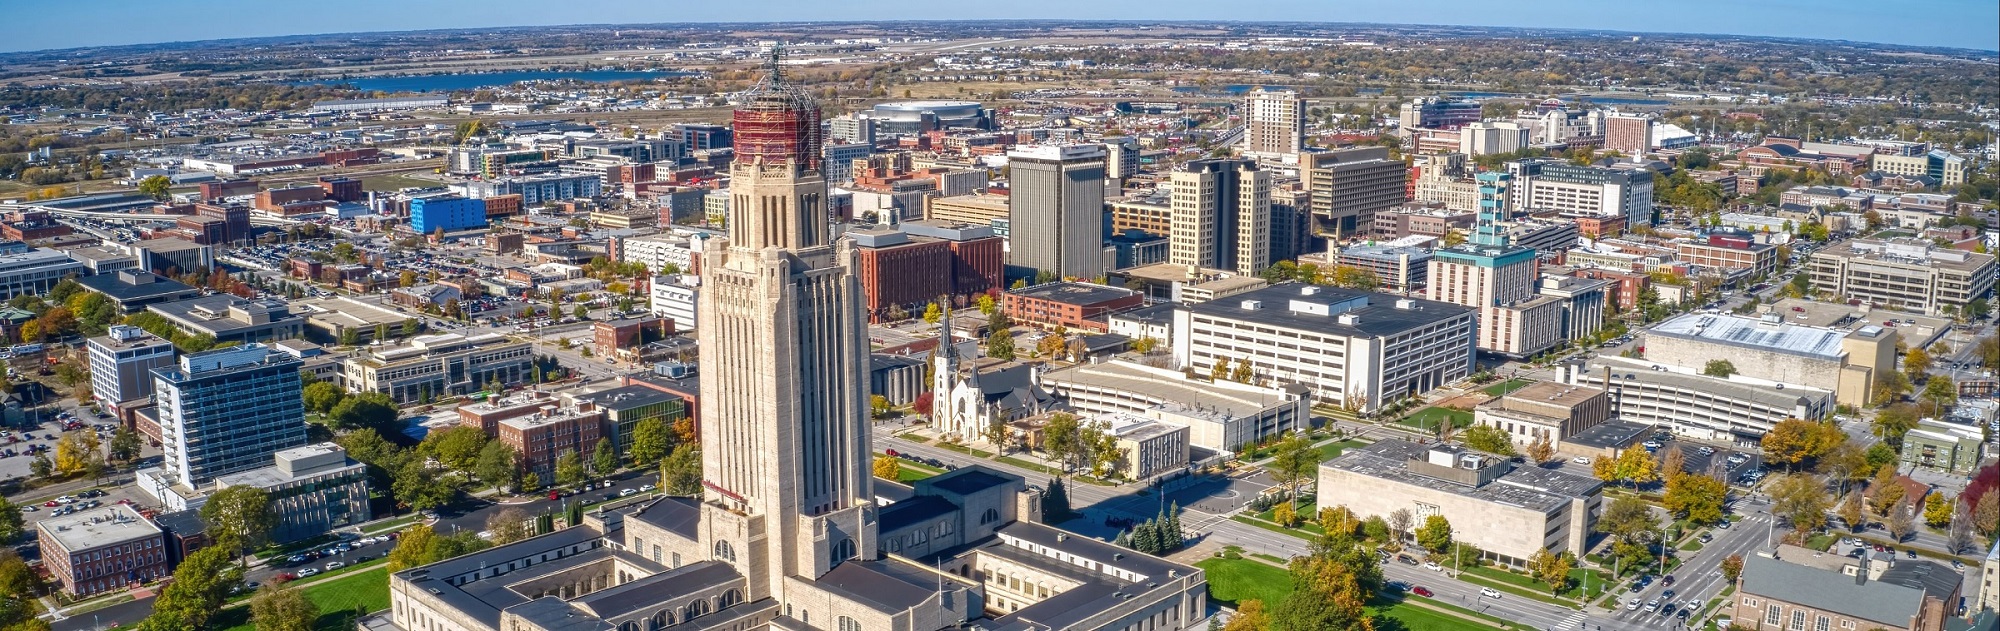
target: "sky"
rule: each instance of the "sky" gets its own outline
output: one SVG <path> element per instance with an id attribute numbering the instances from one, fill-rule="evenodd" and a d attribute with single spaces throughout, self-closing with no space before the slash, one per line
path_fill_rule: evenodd
<path id="1" fill-rule="evenodd" d="M 565 24 L 953 19 L 1090 19 L 1304 21 L 1574 28 L 1639 32 L 1700 33 L 1812 38 L 1993 50 L 2000 49 L 2000 2 L 1987 0 L 1084 0 L 735 0 L 723 3 L 688 0 L 221 0 L 10 0 L 0 23 L 0 52 L 285 35 Z"/>

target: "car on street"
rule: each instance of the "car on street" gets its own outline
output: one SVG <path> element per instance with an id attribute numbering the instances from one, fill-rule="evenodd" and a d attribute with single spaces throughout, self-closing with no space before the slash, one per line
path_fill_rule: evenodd
<path id="1" fill-rule="evenodd" d="M 319 570 L 315 568 L 305 568 L 296 573 L 298 578 L 303 578 L 313 576 L 319 573 Z"/>
<path id="2" fill-rule="evenodd" d="M 1482 588 L 1480 593 L 1482 597 L 1497 599 L 1501 598 L 1501 593 L 1492 588 L 1488 587 L 1486 588 Z"/>
<path id="3" fill-rule="evenodd" d="M 1432 571 L 1442 571 L 1442 567 L 1438 563 L 1431 561 L 1424 564 L 1425 568 Z"/>
<path id="4" fill-rule="evenodd" d="M 333 561 L 328 563 L 324 566 L 326 571 L 332 571 L 344 567 L 346 564 L 340 561 Z"/>
<path id="5" fill-rule="evenodd" d="M 1428 588 L 1421 586 L 1417 586 L 1412 589 L 1411 592 L 1419 596 L 1426 597 L 1433 597 L 1434 593 Z"/>
<path id="6" fill-rule="evenodd" d="M 619 497 L 627 497 L 638 493 L 637 489 L 628 488 L 620 491 L 618 494 Z"/>
<path id="7" fill-rule="evenodd" d="M 1631 611 L 1639 609 L 1642 604 L 1640 600 L 1636 598 L 1629 598 L 1626 602 L 1626 610 Z"/>
<path id="8" fill-rule="evenodd" d="M 1645 603 L 1643 606 L 1644 611 L 1650 613 L 1658 610 L 1660 604 L 1658 600 L 1652 600 Z"/>

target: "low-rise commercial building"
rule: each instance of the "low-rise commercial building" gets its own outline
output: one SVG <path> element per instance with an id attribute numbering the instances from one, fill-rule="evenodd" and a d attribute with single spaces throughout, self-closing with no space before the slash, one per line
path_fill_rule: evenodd
<path id="1" fill-rule="evenodd" d="M 86 289 L 103 294 L 117 304 L 126 313 L 134 313 L 150 305 L 190 299 L 200 296 L 200 290 L 189 285 L 145 271 L 134 269 L 128 269 L 109 275 L 83 277 L 76 280 Z"/>
<path id="2" fill-rule="evenodd" d="M 517 384 L 526 382 L 532 369 L 533 355 L 531 343 L 514 341 L 502 335 L 488 333 L 469 337 L 457 334 L 441 334 L 415 337 L 404 344 L 376 348 L 342 359 L 341 378 L 349 391 L 386 393 L 399 403 L 415 402 L 426 398 L 462 395 L 484 388 L 490 383 Z"/>
<path id="3" fill-rule="evenodd" d="M 21 295 L 46 295 L 54 286 L 67 277 L 88 273 L 85 265 L 74 260 L 60 251 L 50 250 L 29 250 L 21 253 L 0 254 L 0 299 L 8 299 Z"/>
<path id="4" fill-rule="evenodd" d="M 1474 310 L 1441 302 L 1335 288 L 1286 283 L 1176 310 L 1172 346 L 1175 366 L 1206 374 L 1220 362 L 1249 362 L 1254 381 L 1301 384 L 1309 388 L 1315 398 L 1352 410 L 1370 412 L 1393 400 L 1418 395 L 1470 375 L 1473 367 Z"/>
<path id="5" fill-rule="evenodd" d="M 1871 324 L 1845 330 L 1789 324 L 1776 314 L 1755 318 L 1734 315 L 1693 313 L 1676 317 L 1642 333 L 1641 345 L 1651 362 L 1692 372 L 1706 372 L 1710 361 L 1725 360 L 1738 376 L 1835 392 L 1838 402 L 1863 407 L 1872 400 L 1875 381 L 1895 368 L 1898 334 L 1892 329 Z"/>
<path id="6" fill-rule="evenodd" d="M 291 300 L 290 305 L 304 314 L 308 331 L 316 339 L 329 342 L 350 339 L 356 343 L 365 343 L 373 340 L 374 334 L 379 327 L 386 326 L 396 329 L 410 316 L 375 305 L 344 296 L 327 298 Z"/>
<path id="7" fill-rule="evenodd" d="M 269 538 L 274 542 L 282 544 L 321 536 L 337 528 L 366 522 L 371 519 L 368 476 L 365 465 L 347 457 L 345 449 L 329 442 L 283 450 L 274 454 L 272 466 L 217 477 L 216 491 L 239 485 L 265 490 L 270 499 L 269 508 L 276 521 Z"/>
<path id="8" fill-rule="evenodd" d="M 1539 552 L 1576 553 L 1584 550 L 1600 513 L 1602 481 L 1532 466 L 1516 466 L 1508 459 L 1447 444 L 1422 445 L 1396 438 L 1350 449 L 1319 467 L 1317 502 L 1325 506 L 1345 506 L 1361 518 L 1386 517 L 1398 510 L 1408 510 L 1418 525 L 1433 515 L 1443 516 L 1452 526 L 1453 540 L 1476 546 L 1494 561 L 1519 567 Z"/>
<path id="9" fill-rule="evenodd" d="M 45 519 L 36 524 L 43 565 L 64 590 L 74 597 L 83 597 L 126 588 L 137 583 L 164 578 L 172 574 L 162 530 L 127 504 L 113 504 L 102 508 L 88 509 L 64 516 Z"/>
<path id="10" fill-rule="evenodd" d="M 1382 289 L 1395 292 L 1421 291 L 1427 281 L 1429 265 L 1433 255 L 1431 249 L 1422 245 L 1431 241 L 1430 237 L 1416 236 L 1381 243 L 1371 242 L 1353 245 L 1335 250 L 1328 258 L 1333 265 L 1355 267 L 1373 274 L 1378 280 Z"/>
<path id="11" fill-rule="evenodd" d="M 1131 415 L 1119 414 L 1092 419 L 1105 425 L 1105 432 L 1114 438 L 1114 447 L 1121 456 L 1116 460 L 1115 471 L 1128 480 L 1145 480 L 1157 475 L 1187 468 L 1190 458 L 1189 427 Z"/>
<path id="12" fill-rule="evenodd" d="M 1770 427 L 1787 418 L 1820 419 L 1831 413 L 1835 405 L 1833 391 L 1734 376 L 1729 379 L 1705 376 L 1700 371 L 1662 365 L 1643 360 L 1600 355 L 1586 363 L 1565 365 L 1561 380 L 1567 384 L 1609 389 L 1616 418 L 1632 422 L 1657 426 L 1682 435 L 1755 447 Z"/>
<path id="13" fill-rule="evenodd" d="M 1535 382 L 1477 406 L 1474 411 L 1474 424 L 1493 427 L 1505 431 L 1516 445 L 1523 447 L 1542 440 L 1552 446 L 1610 419 L 1612 406 L 1606 390 L 1552 382 Z"/>
<path id="14" fill-rule="evenodd" d="M 1154 420 L 1189 428 L 1186 440 L 1192 448 L 1215 454 L 1233 453 L 1285 433 L 1308 428 L 1313 399 L 1310 389 L 1296 384 L 1264 385 L 1190 379 L 1181 372 L 1117 359 L 1051 371 L 1043 374 L 1041 383 L 1078 413 L 1089 415 L 1123 415 Z"/>
<path id="15" fill-rule="evenodd" d="M 217 294 L 192 299 L 149 305 L 146 310 L 161 316 L 185 334 L 211 336 L 218 342 L 234 342 L 238 343 L 269 342 L 304 337 L 306 318 L 292 313 L 286 301 L 272 298 L 246 299 L 226 294 Z"/>
<path id="16" fill-rule="evenodd" d="M 1145 300 L 1138 292 L 1123 288 L 1080 282 L 1052 282 L 1009 291 L 1004 294 L 1002 304 L 1005 313 L 1013 322 L 1053 329 L 1059 327 L 1083 331 L 1105 332 L 1109 329 L 1105 319 L 1109 313 L 1141 306 Z"/>
<path id="17" fill-rule="evenodd" d="M 1888 240 L 1854 239 L 1824 248 L 1812 254 L 1807 267 L 1815 290 L 1883 306 L 1940 315 L 1961 312 L 1973 301 L 1987 296 L 1994 289 L 1996 272 L 1995 256 L 1939 247 L 1930 242 L 1914 239 L 1894 239 Z"/>
<path id="18" fill-rule="evenodd" d="M 1746 271 L 1750 277 L 1768 276 L 1777 270 L 1777 246 L 1756 242 L 1748 235 L 1711 234 L 1705 240 L 1696 242 L 1683 241 L 1675 243 L 1677 260 L 1684 263 L 1728 271 Z"/>

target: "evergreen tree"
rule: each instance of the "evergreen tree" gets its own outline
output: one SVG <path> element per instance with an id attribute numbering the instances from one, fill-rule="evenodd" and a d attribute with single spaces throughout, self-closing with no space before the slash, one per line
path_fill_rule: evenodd
<path id="1" fill-rule="evenodd" d="M 1166 515 L 1163 530 L 1166 536 L 1166 550 L 1171 551 L 1181 548 L 1185 542 L 1185 535 L 1181 527 L 1178 516 L 1179 510 L 1178 503 L 1174 502 Z"/>
<path id="2" fill-rule="evenodd" d="M 1070 510 L 1070 505 L 1062 478 L 1051 479 L 1046 492 L 1042 495 L 1042 509 L 1045 521 L 1049 523 L 1056 523 L 1066 520 Z"/>

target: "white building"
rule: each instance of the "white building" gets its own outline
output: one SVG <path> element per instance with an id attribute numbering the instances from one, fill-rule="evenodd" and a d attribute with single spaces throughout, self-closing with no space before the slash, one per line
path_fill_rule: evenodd
<path id="1" fill-rule="evenodd" d="M 1608 388 L 1611 394 L 1614 416 L 1623 421 L 1660 426 L 1674 433 L 1704 440 L 1725 441 L 1754 448 L 1771 427 L 1786 418 L 1821 419 L 1833 411 L 1835 404 L 1833 391 L 1778 383 L 1735 375 L 1727 379 L 1702 375 L 1696 370 L 1666 366 L 1644 360 L 1600 355 L 1586 363 L 1565 365 L 1560 375 L 1563 383 L 1598 388 Z"/>
<path id="2" fill-rule="evenodd" d="M 649 310 L 655 315 L 673 320 L 676 330 L 692 330 L 697 328 L 698 301 L 701 293 L 700 277 L 689 274 L 654 276 L 650 285 Z"/>
<path id="3" fill-rule="evenodd" d="M 1249 157 L 1295 161 L 1304 148 L 1305 109 L 1303 100 L 1294 91 L 1271 91 L 1257 90 L 1246 94 L 1245 115 L 1244 154 Z"/>
<path id="4" fill-rule="evenodd" d="M 176 348 L 169 342 L 134 326 L 112 325 L 104 336 L 90 338 L 87 342 L 91 374 L 92 397 L 102 405 L 117 412 L 123 404 L 144 405 L 155 391 L 151 369 L 173 366 Z"/>
<path id="5" fill-rule="evenodd" d="M 1254 382 L 1304 385 L 1316 399 L 1357 411 L 1374 411 L 1386 402 L 1421 394 L 1463 378 L 1473 371 L 1474 310 L 1441 302 L 1335 288 L 1286 283 L 1176 310 L 1172 346 L 1175 365 L 1206 374 L 1219 362 L 1250 362 Z"/>
<path id="6" fill-rule="evenodd" d="M 1482 121 L 1467 125 L 1460 130 L 1460 145 L 1459 152 L 1468 156 L 1511 153 L 1531 144 L 1531 128 L 1511 121 Z"/>
<path id="7" fill-rule="evenodd" d="M 1621 216 L 1626 218 L 1628 227 L 1652 225 L 1653 182 L 1650 171 L 1581 166 L 1554 159 L 1530 159 L 1507 163 L 1508 173 L 1513 176 L 1509 191 L 1508 208 L 1525 211 L 1552 210 L 1602 216 Z"/>
<path id="8" fill-rule="evenodd" d="M 1399 510 L 1408 511 L 1417 526 L 1433 515 L 1443 516 L 1451 525 L 1453 540 L 1473 545 L 1500 563 L 1519 566 L 1541 551 L 1578 553 L 1584 551 L 1602 504 L 1600 480 L 1533 466 L 1516 466 L 1507 459 L 1446 444 L 1425 445 L 1394 438 L 1347 450 L 1319 467 L 1317 501 L 1321 506 L 1345 506 L 1361 518 L 1389 515 Z"/>
<path id="9" fill-rule="evenodd" d="M 1212 453 L 1233 453 L 1238 449 L 1290 431 L 1309 427 L 1312 403 L 1311 391 L 1303 386 L 1288 384 L 1271 386 L 1187 378 L 1181 371 L 1116 360 L 1048 372 L 1041 377 L 1045 387 L 1079 413 L 1096 416 L 1121 413 L 1189 428 L 1189 445 Z"/>

